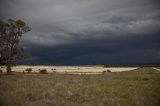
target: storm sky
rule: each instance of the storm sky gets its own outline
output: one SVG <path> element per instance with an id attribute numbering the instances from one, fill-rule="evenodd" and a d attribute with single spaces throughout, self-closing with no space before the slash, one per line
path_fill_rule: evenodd
<path id="1" fill-rule="evenodd" d="M 21 44 L 27 52 L 31 53 L 34 63 L 45 64 L 43 63 L 60 64 L 123 64 L 146 63 L 160 63 L 160 0 L 0 0 L 0 18 L 4 20 L 10 19 L 20 19 L 25 21 L 32 29 L 32 31 L 23 35 L 21 42 Z"/>

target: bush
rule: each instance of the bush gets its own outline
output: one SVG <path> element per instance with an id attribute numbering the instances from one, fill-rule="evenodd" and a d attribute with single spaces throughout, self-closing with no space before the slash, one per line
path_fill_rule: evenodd
<path id="1" fill-rule="evenodd" d="M 47 70 L 45 69 L 43 69 L 38 72 L 42 74 L 47 74 Z"/>
<path id="2" fill-rule="evenodd" d="M 31 73 L 32 69 L 33 68 L 28 68 L 24 71 L 28 71 L 26 72 Z"/>
<path id="3" fill-rule="evenodd" d="M 107 72 L 111 72 L 112 71 L 108 69 Z"/>
<path id="4" fill-rule="evenodd" d="M 55 69 L 50 69 L 53 70 L 57 70 Z"/>
<path id="5" fill-rule="evenodd" d="M 4 71 L 0 70 L 0 74 L 4 73 L 2 72 Z"/>
<path id="6" fill-rule="evenodd" d="M 105 74 L 106 72 L 110 73 L 112 71 L 108 69 L 109 70 L 106 70 L 102 71 L 102 74 Z"/>

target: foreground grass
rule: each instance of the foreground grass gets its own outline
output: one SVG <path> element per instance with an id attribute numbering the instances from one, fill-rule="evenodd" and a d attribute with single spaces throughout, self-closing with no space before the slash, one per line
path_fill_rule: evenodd
<path id="1" fill-rule="evenodd" d="M 160 72 L 156 71 L 151 68 L 140 68 L 133 71 L 114 73 L 107 73 L 104 75 L 77 75 L 55 74 L 26 74 L 4 75 L 0 75 L 0 106 L 160 106 Z"/>

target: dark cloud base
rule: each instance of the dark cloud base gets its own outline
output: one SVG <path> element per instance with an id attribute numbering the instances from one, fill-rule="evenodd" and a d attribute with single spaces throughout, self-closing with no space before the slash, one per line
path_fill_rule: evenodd
<path id="1" fill-rule="evenodd" d="M 30 47 L 28 51 L 32 54 L 33 58 L 33 63 L 42 64 L 62 64 L 69 65 L 90 64 L 145 64 L 160 63 L 160 53 L 159 49 L 160 45 L 159 40 L 160 42 L 160 38 L 159 34 L 154 34 L 156 35 L 140 36 L 128 36 L 111 38 L 107 39 L 93 40 L 80 41 L 73 44 L 58 46 L 53 46 L 33 45 L 31 46 L 27 45 Z"/>

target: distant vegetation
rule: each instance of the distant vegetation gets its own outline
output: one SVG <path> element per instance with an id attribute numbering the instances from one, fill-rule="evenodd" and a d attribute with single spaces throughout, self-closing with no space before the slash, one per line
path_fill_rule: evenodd
<path id="1" fill-rule="evenodd" d="M 0 74 L 4 73 L 3 72 L 0 68 Z"/>
<path id="2" fill-rule="evenodd" d="M 24 71 L 28 71 L 26 72 L 30 73 L 32 72 L 32 68 L 28 68 Z"/>
<path id="3" fill-rule="evenodd" d="M 41 69 L 40 68 L 39 73 L 43 74 L 47 74 L 47 70 L 45 69 Z"/>
<path id="4" fill-rule="evenodd" d="M 59 64 L 46 64 L 48 63 L 44 64 L 33 63 L 31 64 L 19 64 L 21 63 L 17 64 L 18 65 L 25 65 L 38 66 L 91 66 L 91 67 L 96 65 L 97 66 L 111 67 L 160 67 L 160 64 L 97 64 L 89 65 L 85 64 L 77 65 L 73 64 L 75 65 L 69 64 L 71 65 Z M 2 65 L 1 63 L 0 65 Z"/>

